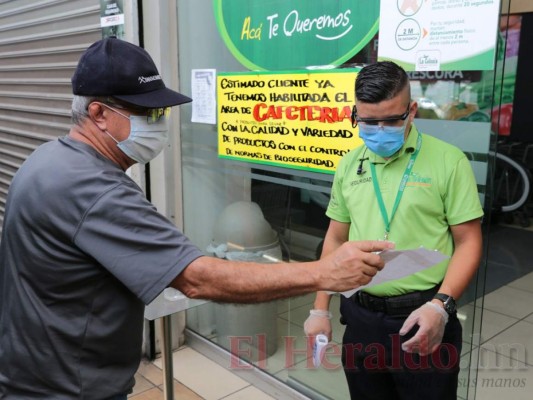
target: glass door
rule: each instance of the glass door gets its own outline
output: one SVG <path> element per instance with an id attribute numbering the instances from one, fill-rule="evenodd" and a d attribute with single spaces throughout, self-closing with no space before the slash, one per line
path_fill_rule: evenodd
<path id="1" fill-rule="evenodd" d="M 324 212 L 329 200 L 333 175 L 316 172 L 221 158 L 217 155 L 218 133 L 216 124 L 192 122 L 192 108 L 181 107 L 181 147 L 183 186 L 184 231 L 206 254 L 257 260 L 258 254 L 268 254 L 268 261 L 312 260 L 319 257 L 323 239 L 329 222 Z M 459 302 L 459 317 L 463 326 L 463 345 L 458 397 L 473 399 L 477 388 L 478 364 L 485 338 L 482 329 L 484 292 L 503 282 L 497 270 L 496 254 L 492 247 L 497 240 L 492 233 L 494 213 L 503 197 L 512 206 L 520 192 L 513 177 L 509 183 L 502 179 L 502 167 L 497 151 L 505 146 L 515 149 L 504 137 L 505 104 L 512 96 L 512 73 L 507 70 L 512 63 L 502 50 L 512 35 L 506 24 L 502 23 L 496 69 L 489 71 L 410 72 L 412 96 L 420 106 L 415 122 L 419 130 L 455 145 L 465 152 L 473 168 L 485 214 L 483 222 L 484 246 L 483 259 L 477 275 Z M 187 327 L 212 343 L 234 353 L 289 386 L 314 398 L 349 398 L 340 358 L 340 349 L 344 328 L 339 321 L 339 295 L 334 295 L 331 310 L 333 314 L 333 340 L 326 363 L 317 369 L 311 365 L 311 349 L 303 331 L 303 324 L 315 299 L 313 294 L 286 300 L 250 306 L 207 303 L 188 312 Z M 218 73 L 250 71 L 227 48 L 218 31 L 213 0 L 177 0 L 177 16 L 179 35 L 179 71 L 182 90 L 186 95 L 191 87 L 194 71 L 213 68 Z M 343 64 L 343 68 L 376 61 L 378 40 L 377 32 L 369 43 Z M 250 223 L 260 219 L 259 228 L 263 234 L 257 242 L 248 242 Z M 239 362 L 228 358 L 228 368 L 242 368 Z M 501 218 L 518 218 L 516 213 L 504 212 Z M 218 247 L 229 242 L 235 244 L 234 248 Z M 230 235 L 237 229 L 241 236 Z M 510 192 L 501 191 L 510 185 Z M 353 91 L 353 84 L 345 90 Z"/>

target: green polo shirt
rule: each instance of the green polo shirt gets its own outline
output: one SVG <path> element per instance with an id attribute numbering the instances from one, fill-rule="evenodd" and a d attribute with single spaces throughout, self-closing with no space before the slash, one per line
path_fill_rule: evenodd
<path id="1" fill-rule="evenodd" d="M 435 249 L 451 256 L 454 248 L 453 240 L 449 226 L 463 223 L 481 217 L 483 213 L 471 165 L 462 151 L 454 146 L 428 135 L 422 134 L 421 148 L 410 174 L 402 198 L 390 224 L 389 240 L 396 243 L 396 249 L 411 249 L 423 246 L 429 249 Z M 373 153 L 364 146 L 354 149 L 342 158 L 336 171 L 330 200 L 326 214 L 330 218 L 337 221 L 350 224 L 349 240 L 380 240 L 384 238 L 385 226 L 373 186 L 369 163 L 374 163 L 383 199 L 389 218 L 397 195 L 401 180 L 405 172 L 411 153 L 415 150 L 419 133 L 413 124 L 406 142 L 399 152 L 387 160 Z M 443 280 L 449 260 L 404 278 L 380 284 L 364 290 L 372 294 L 380 296 L 394 296 L 414 291 L 430 289 Z M 370 158 L 363 163 L 364 174 L 356 174 L 361 158 Z"/>

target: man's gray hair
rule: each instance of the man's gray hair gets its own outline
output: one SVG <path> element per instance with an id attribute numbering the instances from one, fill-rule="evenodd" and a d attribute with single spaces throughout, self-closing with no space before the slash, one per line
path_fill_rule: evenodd
<path id="1" fill-rule="evenodd" d="M 104 97 L 84 96 L 74 95 L 73 97 L 71 109 L 71 119 L 74 124 L 79 125 L 88 117 L 88 107 L 92 102 L 97 101 L 105 103 L 109 102 L 109 97 Z"/>

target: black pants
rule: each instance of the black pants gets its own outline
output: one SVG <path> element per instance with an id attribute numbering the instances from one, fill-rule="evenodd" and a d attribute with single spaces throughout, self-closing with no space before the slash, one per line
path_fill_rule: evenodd
<path id="1" fill-rule="evenodd" d="M 422 357 L 417 354 L 403 352 L 400 345 L 413 336 L 417 327 L 403 337 L 398 333 L 407 316 L 390 316 L 381 312 L 370 311 L 352 300 L 341 297 L 341 313 L 347 327 L 343 338 L 342 361 L 352 400 L 403 400 L 426 399 L 443 400 L 456 399 L 462 340 L 462 328 L 456 316 L 451 316 L 447 324 L 441 346 L 432 354 Z"/>

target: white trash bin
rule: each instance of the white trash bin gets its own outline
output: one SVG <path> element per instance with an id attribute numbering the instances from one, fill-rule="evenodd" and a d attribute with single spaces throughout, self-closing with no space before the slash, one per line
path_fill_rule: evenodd
<path id="1" fill-rule="evenodd" d="M 255 202 L 239 201 L 228 206 L 223 211 L 215 224 L 212 244 L 208 246 L 207 251 L 217 257 L 231 260 L 250 261 L 261 263 L 273 263 L 281 260 L 282 256 L 277 234 L 265 219 L 260 208 Z M 278 339 L 277 322 L 277 301 L 256 304 L 215 304 L 215 318 L 218 344 L 243 359 L 253 362 L 260 361 L 276 352 Z"/>

